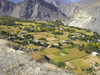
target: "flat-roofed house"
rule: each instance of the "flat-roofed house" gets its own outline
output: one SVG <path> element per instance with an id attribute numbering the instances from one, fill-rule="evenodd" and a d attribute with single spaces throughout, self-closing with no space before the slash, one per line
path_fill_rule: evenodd
<path id="1" fill-rule="evenodd" d="M 99 56 L 100 54 L 96 52 L 92 52 L 93 55 L 95 56 Z"/>

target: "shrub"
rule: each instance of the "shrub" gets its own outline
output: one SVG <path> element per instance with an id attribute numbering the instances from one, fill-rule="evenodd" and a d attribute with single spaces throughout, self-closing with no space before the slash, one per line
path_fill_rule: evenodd
<path id="1" fill-rule="evenodd" d="M 65 63 L 63 62 L 59 62 L 58 61 L 57 66 L 61 68 L 65 68 Z"/>
<path id="2" fill-rule="evenodd" d="M 41 61 L 45 58 L 44 57 L 42 54 L 35 52 L 33 52 L 33 51 L 29 53 L 31 58 L 32 59 L 33 59 L 38 62 L 43 62 Z"/>
<path id="3" fill-rule="evenodd" d="M 5 39 L 5 36 L 2 36 L 1 34 L 0 39 Z"/>
<path id="4" fill-rule="evenodd" d="M 43 45 L 45 47 L 49 46 L 49 43 L 48 45 L 45 41 Z"/>
<path id="5" fill-rule="evenodd" d="M 7 46 L 12 48 L 18 50 L 18 46 L 17 48 L 18 45 L 12 42 L 7 42 L 6 44 Z"/>
<path id="6" fill-rule="evenodd" d="M 38 40 L 43 40 L 47 41 L 46 38 L 41 38 Z"/>
<path id="7" fill-rule="evenodd" d="M 61 32 L 54 32 L 51 34 L 58 35 L 63 35 L 63 33 Z"/>

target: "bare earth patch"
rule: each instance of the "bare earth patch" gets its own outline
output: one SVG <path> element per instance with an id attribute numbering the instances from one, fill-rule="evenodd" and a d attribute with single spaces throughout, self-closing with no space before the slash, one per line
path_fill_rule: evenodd
<path id="1" fill-rule="evenodd" d="M 98 57 L 91 54 L 91 55 L 88 56 L 89 58 L 96 62 L 100 64 L 100 59 Z"/>
<path id="2" fill-rule="evenodd" d="M 82 41 L 71 41 L 75 44 L 81 44 L 79 45 L 83 44 L 87 45 L 87 43 Z"/>
<path id="3" fill-rule="evenodd" d="M 94 64 L 96 63 L 94 61 L 90 59 L 85 59 L 87 60 L 80 59 L 82 60 L 91 66 Z"/>
<path id="4" fill-rule="evenodd" d="M 32 35 L 36 38 L 40 38 L 41 37 L 42 38 L 44 36 L 40 35 Z"/>
<path id="5" fill-rule="evenodd" d="M 56 38 L 45 38 L 49 41 L 53 41 L 57 39 Z"/>
<path id="6" fill-rule="evenodd" d="M 66 65 L 73 69 L 74 69 L 74 67 L 71 63 L 67 62 L 65 62 Z"/>
<path id="7" fill-rule="evenodd" d="M 62 53 L 59 54 L 62 56 L 66 56 L 66 54 Z"/>
<path id="8" fill-rule="evenodd" d="M 100 75 L 100 70 L 96 71 L 94 73 L 98 75 Z"/>

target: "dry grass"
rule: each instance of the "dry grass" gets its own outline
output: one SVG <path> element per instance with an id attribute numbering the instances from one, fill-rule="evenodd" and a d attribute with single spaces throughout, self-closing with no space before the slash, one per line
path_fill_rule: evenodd
<path id="1" fill-rule="evenodd" d="M 57 39 L 56 38 L 45 38 L 49 41 L 53 41 Z"/>
<path id="2" fill-rule="evenodd" d="M 62 44 L 61 48 L 64 48 L 72 46 L 67 44 Z"/>
<path id="3" fill-rule="evenodd" d="M 10 48 L 17 49 L 18 48 L 18 44 L 12 42 L 8 42 L 6 43 L 7 47 L 12 47 Z"/>
<path id="4" fill-rule="evenodd" d="M 40 48 L 38 46 L 31 44 L 26 46 L 28 47 L 26 48 L 33 48 L 35 49 Z"/>
<path id="5" fill-rule="evenodd" d="M 56 63 L 61 61 L 64 62 L 75 59 L 78 59 L 83 57 L 87 55 L 85 52 L 86 51 L 80 51 L 76 48 L 78 47 L 68 50 L 64 51 L 70 54 L 67 54 L 69 55 L 57 57 L 50 59 Z"/>
<path id="6" fill-rule="evenodd" d="M 29 53 L 29 54 L 31 58 L 32 59 L 38 62 L 42 62 L 42 61 L 44 58 L 45 57 L 41 54 L 37 52 L 32 52 L 34 51 L 30 52 Z"/>
<path id="7" fill-rule="evenodd" d="M 98 57 L 91 54 L 91 55 L 88 56 L 90 59 L 100 64 L 100 59 Z"/>
<path id="8" fill-rule="evenodd" d="M 58 40 L 56 40 L 47 42 L 49 44 L 55 44 L 59 42 Z"/>
<path id="9" fill-rule="evenodd" d="M 59 52 L 59 49 L 55 48 L 46 48 L 44 51 L 44 53 L 48 54 L 52 54 L 56 52 Z"/>
<path id="10" fill-rule="evenodd" d="M 5 39 L 5 37 L 4 36 L 0 36 L 0 39 Z"/>
<path id="11" fill-rule="evenodd" d="M 85 69 L 89 68 L 89 65 L 80 59 L 76 59 L 69 62 L 78 70 L 81 68 L 81 69 Z"/>
<path id="12" fill-rule="evenodd" d="M 52 54 L 49 55 L 47 55 L 47 57 L 52 58 L 56 57 Z"/>
<path id="13" fill-rule="evenodd" d="M 69 62 L 74 66 L 75 70 L 74 70 L 76 74 L 77 72 L 77 75 L 86 75 L 86 71 L 82 71 L 82 69 L 86 70 L 87 69 L 90 67 L 89 64 L 88 64 L 83 61 L 79 59 L 76 59 Z"/>
<path id="14" fill-rule="evenodd" d="M 97 57 L 100 58 L 100 56 Z"/>
<path id="15" fill-rule="evenodd" d="M 87 56 L 83 57 L 83 60 L 90 59 L 88 58 L 90 57 Z"/>
<path id="16" fill-rule="evenodd" d="M 62 56 L 66 56 L 66 54 L 62 53 L 59 54 Z"/>
<path id="17" fill-rule="evenodd" d="M 37 35 L 33 35 L 34 38 L 36 39 L 45 38 L 45 36 L 38 34 Z"/>
<path id="18" fill-rule="evenodd" d="M 66 65 L 71 68 L 74 69 L 74 66 L 69 62 L 65 62 Z"/>
<path id="19" fill-rule="evenodd" d="M 86 47 L 88 43 L 83 41 L 78 41 L 80 40 L 76 41 L 72 40 L 73 43 L 76 44 L 80 44 L 78 45 L 84 44 Z"/>
<path id="20" fill-rule="evenodd" d="M 57 36 L 59 40 L 68 40 L 68 37 L 65 35 L 55 35 Z"/>
<path id="21" fill-rule="evenodd" d="M 85 72 L 80 69 L 81 70 L 74 70 L 73 72 L 77 75 L 87 75 L 86 72 Z"/>

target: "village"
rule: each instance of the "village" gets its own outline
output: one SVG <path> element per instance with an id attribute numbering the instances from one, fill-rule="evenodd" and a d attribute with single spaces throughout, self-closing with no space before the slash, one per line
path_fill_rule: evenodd
<path id="1" fill-rule="evenodd" d="M 31 50 L 35 52 L 38 52 L 48 57 L 52 63 L 56 64 L 56 66 L 58 62 L 62 62 L 65 64 L 64 68 L 67 69 L 69 69 L 75 72 L 82 73 L 86 74 L 94 72 L 100 69 L 100 35 L 96 32 L 92 32 L 91 30 L 83 29 L 76 27 L 69 27 L 66 25 L 64 25 L 60 22 L 62 21 L 54 21 L 44 22 L 40 21 L 22 20 L 16 19 L 11 18 L 11 20 L 13 19 L 13 24 L 6 23 L 4 24 L 2 19 L 0 22 L 0 39 L 2 39 L 4 37 L 8 40 L 16 44 L 17 45 L 11 45 L 12 47 L 13 48 L 17 50 L 23 50 L 23 48 L 26 52 L 30 52 L 28 51 Z M 6 18 L 2 18 L 7 22 L 9 22 L 10 18 L 8 20 L 7 16 Z M 6 25 L 7 24 L 9 25 Z"/>

